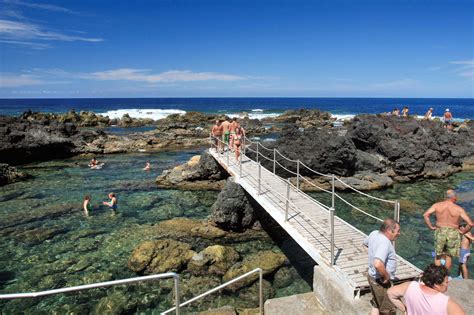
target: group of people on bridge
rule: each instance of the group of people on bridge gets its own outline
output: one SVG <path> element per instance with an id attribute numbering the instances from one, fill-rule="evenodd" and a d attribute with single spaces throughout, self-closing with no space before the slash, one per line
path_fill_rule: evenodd
<path id="1" fill-rule="evenodd" d="M 223 154 L 225 150 L 229 150 L 235 153 L 235 157 L 237 161 L 240 159 L 242 149 L 245 136 L 245 130 L 240 125 L 236 117 L 232 118 L 227 118 L 222 121 L 220 120 L 216 120 L 214 125 L 211 130 L 211 138 L 212 138 L 214 147 L 216 148 L 216 152 Z"/>
<path id="2" fill-rule="evenodd" d="M 393 286 L 393 281 L 397 280 L 396 274 L 397 264 L 396 253 L 393 244 L 400 234 L 400 223 L 390 218 L 384 220 L 379 230 L 374 231 L 365 239 L 364 243 L 368 248 L 368 281 L 373 297 L 371 301 L 372 309 L 371 314 L 396 314 L 396 308 L 408 314 L 424 315 L 441 314 L 465 314 L 464 310 L 455 300 L 444 294 L 448 288 L 448 284 L 451 279 L 449 273 L 452 267 L 452 257 L 458 257 L 459 264 L 458 279 L 468 279 L 468 270 L 467 265 L 470 254 L 470 245 L 474 238 L 470 231 L 474 224 L 463 208 L 456 204 L 457 198 L 455 191 L 450 189 L 446 193 L 446 199 L 431 206 L 423 215 L 425 222 L 429 229 L 434 231 L 434 239 L 435 259 L 433 263 L 426 267 L 421 278 L 421 283 L 417 281 L 406 282 Z M 431 218 L 433 214 L 436 218 L 436 223 L 432 225 Z"/>

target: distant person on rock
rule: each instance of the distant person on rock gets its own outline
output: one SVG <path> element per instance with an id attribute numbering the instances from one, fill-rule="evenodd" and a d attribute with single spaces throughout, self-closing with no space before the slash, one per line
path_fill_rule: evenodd
<path id="1" fill-rule="evenodd" d="M 452 121 L 453 117 L 451 112 L 450 112 L 449 108 L 447 108 L 443 116 L 444 126 L 444 128 L 448 129 L 452 129 Z"/>
<path id="2" fill-rule="evenodd" d="M 151 169 L 151 165 L 149 161 L 146 161 L 145 168 L 144 166 L 143 170 L 148 171 L 152 170 Z"/>
<path id="3" fill-rule="evenodd" d="M 83 208 L 85 216 L 87 217 L 89 216 L 89 212 L 91 209 L 91 205 L 90 203 L 91 197 L 90 195 L 86 195 L 84 198 L 83 203 Z"/>
<path id="4" fill-rule="evenodd" d="M 113 212 L 113 214 L 115 214 L 117 210 L 117 198 L 115 194 L 113 193 L 109 193 L 108 195 L 108 199 L 109 197 L 110 201 L 106 202 L 104 200 L 103 205 L 104 205 L 108 206 Z"/>
<path id="5" fill-rule="evenodd" d="M 393 109 L 391 115 L 394 116 L 400 116 L 400 112 L 398 108 L 394 108 L 396 109 Z"/>
<path id="6" fill-rule="evenodd" d="M 414 281 L 409 281 L 393 287 L 388 290 L 388 295 L 392 303 L 405 314 L 414 315 L 433 315 L 437 314 L 458 315 L 465 315 L 465 311 L 458 303 L 448 296 L 444 294 L 448 289 L 448 283 L 449 270 L 444 266 L 438 266 L 434 264 L 430 264 L 424 271 L 422 277 L 422 282 Z M 404 297 L 404 302 L 401 301 Z"/>
<path id="7" fill-rule="evenodd" d="M 472 227 L 474 225 L 470 218 L 462 207 L 456 205 L 457 196 L 454 190 L 450 189 L 446 191 L 446 200 L 433 204 L 423 215 L 426 225 L 434 232 L 435 244 L 434 242 L 435 252 L 435 264 L 440 267 L 441 263 L 441 257 L 445 252 L 446 256 L 446 267 L 450 270 L 452 266 L 452 257 L 459 257 L 460 246 L 461 242 L 461 236 L 458 229 L 461 219 L 467 222 L 468 225 Z M 436 223 L 434 227 L 430 220 L 431 214 L 435 214 L 436 218 Z"/>
<path id="8" fill-rule="evenodd" d="M 222 137 L 223 133 L 223 128 L 221 124 L 220 120 L 216 120 L 214 125 L 211 130 L 211 138 L 216 149 L 216 152 L 218 152 L 222 153 L 223 149 Z"/>
<path id="9" fill-rule="evenodd" d="M 226 144 L 227 148 L 229 146 L 230 134 L 230 118 L 227 118 L 222 124 L 223 136 L 222 140 L 225 146 Z"/>
<path id="10" fill-rule="evenodd" d="M 425 113 L 424 118 L 426 120 L 431 120 L 432 118 L 433 108 L 429 108 L 429 110 Z"/>
<path id="11" fill-rule="evenodd" d="M 408 117 L 409 115 L 409 109 L 408 107 L 404 107 L 402 110 L 402 117 Z"/>
<path id="12" fill-rule="evenodd" d="M 471 244 L 474 240 L 474 236 L 471 232 L 471 226 L 469 226 L 465 223 L 463 223 L 459 226 L 459 230 L 461 234 L 461 243 L 459 263 L 458 270 L 458 275 L 462 275 L 462 279 L 469 279 L 468 268 L 468 261 L 470 257 L 471 253 Z"/>
<path id="13" fill-rule="evenodd" d="M 373 296 L 371 301 L 372 309 L 370 315 L 387 314 L 391 314 L 395 315 L 396 310 L 396 306 L 392 303 L 387 295 L 387 291 L 391 286 L 391 280 L 395 280 L 395 274 L 397 266 L 397 261 L 395 249 L 392 242 L 396 240 L 400 234 L 400 224 L 391 218 L 387 218 L 383 222 L 379 230 L 373 231 L 364 241 L 364 245 L 368 246 L 368 281 Z"/>

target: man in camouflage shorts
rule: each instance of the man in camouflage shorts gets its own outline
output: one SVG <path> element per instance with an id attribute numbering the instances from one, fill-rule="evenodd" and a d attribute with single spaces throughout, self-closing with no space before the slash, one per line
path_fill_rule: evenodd
<path id="1" fill-rule="evenodd" d="M 474 225 L 470 218 L 462 207 L 456 205 L 457 196 L 454 190 L 449 189 L 446 193 L 446 200 L 434 204 L 423 214 L 425 222 L 430 229 L 435 231 L 435 249 L 436 253 L 435 260 L 435 265 L 441 265 L 441 257 L 444 252 L 446 255 L 446 268 L 450 271 L 452 264 L 452 257 L 459 257 L 460 245 L 461 237 L 458 228 L 461 219 L 465 221 L 472 227 Z M 434 213 L 436 217 L 436 224 L 434 227 L 430 220 L 430 216 Z"/>

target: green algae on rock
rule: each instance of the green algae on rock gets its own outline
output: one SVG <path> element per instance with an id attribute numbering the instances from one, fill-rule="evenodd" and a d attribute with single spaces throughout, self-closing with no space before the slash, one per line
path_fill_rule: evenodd
<path id="1" fill-rule="evenodd" d="M 172 271 L 178 271 L 182 269 L 193 256 L 195 252 L 191 250 L 191 246 L 187 244 L 170 239 L 163 239 L 165 240 L 149 241 L 143 242 L 135 248 L 128 262 L 129 268 L 134 272 L 147 274 L 162 273 Z"/>

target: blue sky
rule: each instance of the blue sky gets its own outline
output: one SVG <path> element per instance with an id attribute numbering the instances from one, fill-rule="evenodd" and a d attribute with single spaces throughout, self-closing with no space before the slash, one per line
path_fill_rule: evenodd
<path id="1" fill-rule="evenodd" d="M 474 1 L 451 0 L 367 1 L 243 1 L 197 1 L 159 0 L 153 1 L 93 0 L 59 1 L 0 0 L 0 98 L 107 97 L 256 97 L 260 96 L 347 97 L 474 97 Z"/>

